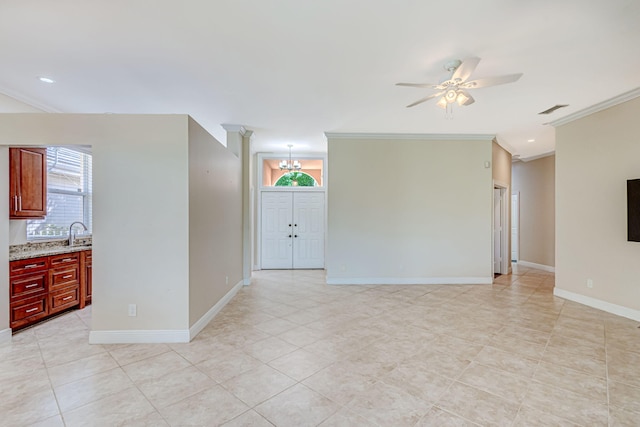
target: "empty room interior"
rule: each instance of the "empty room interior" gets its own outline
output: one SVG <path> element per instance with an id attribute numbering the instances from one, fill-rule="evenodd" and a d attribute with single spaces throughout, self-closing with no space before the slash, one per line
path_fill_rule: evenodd
<path id="1" fill-rule="evenodd" d="M 450 4 L 428 2 L 170 1 L 29 1 L 0 3 L 0 250 L 0 416 L 10 426 L 636 426 L 640 424 L 640 71 L 640 3 L 627 0 L 520 3 L 496 0 Z"/>

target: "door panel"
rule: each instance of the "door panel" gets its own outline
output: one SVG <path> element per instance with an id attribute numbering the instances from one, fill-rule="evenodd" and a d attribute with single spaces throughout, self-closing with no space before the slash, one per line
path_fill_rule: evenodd
<path id="1" fill-rule="evenodd" d="M 262 192 L 261 217 L 262 224 L 261 237 L 261 269 L 287 269 L 324 268 L 324 232 L 325 210 L 324 203 L 325 197 L 324 193 L 315 192 L 311 193 L 295 192 Z"/>
<path id="2" fill-rule="evenodd" d="M 293 218 L 294 226 L 293 263 L 293 268 L 324 268 L 324 193 L 294 193 L 294 200 Z"/>
<path id="3" fill-rule="evenodd" d="M 293 207 L 293 200 L 292 193 L 285 193 L 281 192 L 275 193 L 264 192 L 262 195 L 261 215 L 262 223 L 261 239 L 262 257 L 262 269 L 287 269 L 292 268 L 293 264 L 292 251 L 292 236 L 292 219 L 291 215 Z"/>

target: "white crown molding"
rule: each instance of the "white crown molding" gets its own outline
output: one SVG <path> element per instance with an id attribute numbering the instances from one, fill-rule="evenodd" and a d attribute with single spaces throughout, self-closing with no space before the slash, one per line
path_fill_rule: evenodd
<path id="1" fill-rule="evenodd" d="M 23 95 L 5 87 L 0 86 L 0 93 L 1 93 L 18 101 L 40 110 L 43 112 L 54 113 L 61 113 L 64 112 L 51 106 Z"/>
<path id="2" fill-rule="evenodd" d="M 497 136 L 494 134 L 438 134 L 386 133 L 351 133 L 329 132 L 324 132 L 325 136 L 329 139 L 363 139 L 386 140 L 473 140 L 492 141 Z"/>
<path id="3" fill-rule="evenodd" d="M 527 162 L 543 158 L 548 157 L 555 155 L 555 150 L 537 155 L 532 156 L 525 158 L 520 157 L 518 160 L 519 160 L 526 163 Z"/>
<path id="4" fill-rule="evenodd" d="M 222 127 L 228 132 L 237 132 L 244 136 L 247 132 L 246 128 L 242 125 L 236 124 L 221 124 L 221 128 Z"/>
<path id="5" fill-rule="evenodd" d="M 408 278 L 404 277 L 398 278 L 382 277 L 362 278 L 332 277 L 326 276 L 326 283 L 329 285 L 440 285 L 469 284 L 493 284 L 493 277 L 420 277 Z"/>
<path id="6" fill-rule="evenodd" d="M 596 104 L 587 108 L 578 111 L 562 118 L 549 122 L 550 125 L 557 127 L 579 119 L 614 106 L 625 102 L 640 96 L 640 87 L 639 87 L 610 99 Z"/>
<path id="7" fill-rule="evenodd" d="M 578 303 L 594 308 L 610 313 L 640 322 L 640 311 L 629 308 L 590 297 L 561 289 L 556 286 L 553 292 L 555 296 Z"/>

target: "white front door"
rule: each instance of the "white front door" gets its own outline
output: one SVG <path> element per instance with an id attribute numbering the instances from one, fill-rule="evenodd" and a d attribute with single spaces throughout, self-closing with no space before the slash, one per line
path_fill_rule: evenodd
<path id="1" fill-rule="evenodd" d="M 324 268 L 324 193 L 315 192 L 313 193 L 293 193 L 293 221 L 294 225 L 293 252 L 293 268 L 297 269 L 314 268 Z"/>
<path id="2" fill-rule="evenodd" d="M 324 193 L 320 192 L 263 192 L 261 202 L 261 269 L 289 269 L 324 268 Z"/>
<path id="3" fill-rule="evenodd" d="M 292 235 L 293 231 L 292 216 L 292 194 L 281 192 L 263 192 L 261 202 L 261 241 L 262 269 L 287 269 L 292 267 Z"/>

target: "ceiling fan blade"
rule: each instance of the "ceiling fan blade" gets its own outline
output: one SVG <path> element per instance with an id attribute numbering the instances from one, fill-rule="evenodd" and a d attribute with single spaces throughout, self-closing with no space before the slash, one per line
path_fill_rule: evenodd
<path id="1" fill-rule="evenodd" d="M 396 83 L 397 86 L 417 87 L 420 88 L 433 88 L 439 85 L 435 84 L 427 83 L 422 84 L 414 83 Z"/>
<path id="2" fill-rule="evenodd" d="M 524 74 L 520 73 L 515 74 L 500 76 L 484 78 L 479 79 L 470 81 L 462 84 L 461 87 L 469 89 L 486 87 L 504 84 L 511 83 L 516 81 Z"/>
<path id="3" fill-rule="evenodd" d="M 411 104 L 407 105 L 407 108 L 414 106 L 429 100 L 436 97 L 443 95 L 446 92 L 442 91 L 425 97 Z"/>
<path id="4" fill-rule="evenodd" d="M 473 58 L 468 58 L 463 61 L 460 66 L 456 69 L 451 78 L 451 80 L 459 79 L 464 82 L 468 79 L 475 69 L 480 61 L 480 58 L 472 57 Z"/>

